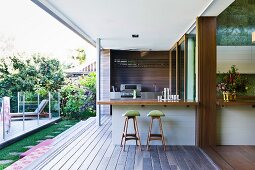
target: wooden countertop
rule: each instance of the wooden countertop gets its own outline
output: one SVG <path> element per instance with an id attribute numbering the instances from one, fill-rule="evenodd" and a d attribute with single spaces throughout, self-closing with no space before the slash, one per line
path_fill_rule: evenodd
<path id="1" fill-rule="evenodd" d="M 197 106 L 198 104 L 198 102 L 189 100 L 182 101 L 184 100 L 177 101 L 173 101 L 171 100 L 167 101 L 161 100 L 163 101 L 159 101 L 156 99 L 110 99 L 112 100 L 98 101 L 97 104 L 106 105 L 155 105 L 172 106 Z"/>
<path id="2" fill-rule="evenodd" d="M 217 105 L 222 107 L 227 106 L 250 106 L 255 107 L 255 100 L 243 99 L 237 99 L 236 101 L 232 101 L 226 102 L 222 100 L 218 100 L 217 103 Z"/>

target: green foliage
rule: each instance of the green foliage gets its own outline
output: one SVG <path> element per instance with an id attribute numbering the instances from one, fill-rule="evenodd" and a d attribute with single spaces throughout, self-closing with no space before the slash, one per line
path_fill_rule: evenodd
<path id="1" fill-rule="evenodd" d="M 75 49 L 74 54 L 72 57 L 74 63 L 72 63 L 69 67 L 68 65 L 69 69 L 71 67 L 75 67 L 76 65 L 80 65 L 86 62 L 86 54 L 84 49 L 78 48 L 79 49 Z"/>
<path id="2" fill-rule="evenodd" d="M 50 92 L 56 91 L 62 87 L 60 86 L 64 84 L 64 77 L 60 62 L 58 60 L 54 59 L 48 59 L 43 57 L 39 58 L 34 57 L 34 61 L 35 59 L 38 63 L 39 68 L 38 71 L 38 81 L 39 87 L 44 87 L 46 91 L 52 91 Z"/>
<path id="3" fill-rule="evenodd" d="M 81 77 L 79 84 L 68 84 L 62 87 L 61 92 L 62 99 L 61 102 L 61 109 L 63 112 L 63 116 L 70 119 L 72 118 L 79 119 L 85 119 L 92 116 L 95 116 L 96 108 L 95 109 L 96 99 L 96 75 L 95 73 L 91 73 L 87 76 Z"/>
<path id="4" fill-rule="evenodd" d="M 62 87 L 61 91 L 62 100 L 61 104 L 63 113 L 65 117 L 70 118 L 80 118 L 81 112 L 81 107 L 84 103 L 85 102 L 84 93 L 85 92 L 84 89 L 80 88 L 76 85 L 69 84 Z"/>
<path id="5" fill-rule="evenodd" d="M 81 85 L 88 88 L 89 89 L 94 93 L 96 93 L 96 73 L 94 72 L 92 72 L 87 75 L 87 76 L 80 79 L 80 85 Z"/>
<path id="6" fill-rule="evenodd" d="M 75 59 L 79 61 L 79 64 L 81 64 L 85 63 L 86 59 L 86 54 L 84 49 L 76 49 L 77 55 Z"/>
<path id="7" fill-rule="evenodd" d="M 11 97 L 11 104 L 12 112 L 17 112 L 17 93 L 21 91 L 31 92 L 35 91 L 42 94 L 45 94 L 45 91 L 49 91 L 53 92 L 58 90 L 64 83 L 64 75 L 60 64 L 58 60 L 54 59 L 50 59 L 43 57 L 38 54 L 31 56 L 13 56 L 2 58 L 0 64 L 0 97 L 7 96 Z"/>

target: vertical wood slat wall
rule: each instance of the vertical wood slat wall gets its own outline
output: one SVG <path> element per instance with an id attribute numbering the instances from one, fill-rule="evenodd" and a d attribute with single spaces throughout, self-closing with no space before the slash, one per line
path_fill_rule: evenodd
<path id="1" fill-rule="evenodd" d="M 198 72 L 198 98 L 199 104 L 197 116 L 197 138 L 198 136 L 197 145 L 203 147 L 212 146 L 216 144 L 216 17 L 198 17 L 197 20 L 197 35 L 196 40 L 197 38 Z"/>
<path id="2" fill-rule="evenodd" d="M 103 49 L 101 52 L 100 74 L 101 74 L 100 78 L 101 88 L 100 94 L 101 98 L 101 100 L 109 100 L 110 98 L 110 50 L 106 49 Z M 101 109 L 101 114 L 109 114 L 110 112 L 110 106 L 108 105 L 100 105 Z"/>

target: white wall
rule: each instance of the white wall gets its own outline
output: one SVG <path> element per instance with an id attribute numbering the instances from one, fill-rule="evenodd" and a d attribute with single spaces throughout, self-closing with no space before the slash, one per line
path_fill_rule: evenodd
<path id="1" fill-rule="evenodd" d="M 218 108 L 217 113 L 217 144 L 220 145 L 255 145 L 255 132 L 254 134 L 255 126 L 255 109 L 250 106 L 226 106 L 224 107 Z"/>
<path id="2" fill-rule="evenodd" d="M 240 73 L 255 73 L 255 46 L 217 46 L 217 71 L 221 72 L 227 72 L 230 68 L 231 65 L 237 65 L 237 69 L 238 68 Z"/>

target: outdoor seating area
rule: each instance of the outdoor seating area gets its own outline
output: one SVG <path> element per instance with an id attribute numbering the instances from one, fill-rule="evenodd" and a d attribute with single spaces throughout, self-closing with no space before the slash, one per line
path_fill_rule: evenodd
<path id="1" fill-rule="evenodd" d="M 0 99 L 1 120 L 0 125 L 0 148 L 4 147 L 16 141 L 21 139 L 27 135 L 30 134 L 38 129 L 40 129 L 57 121 L 60 119 L 60 103 L 59 101 L 60 97 L 58 93 L 49 93 L 45 96 L 41 96 L 37 94 L 29 92 L 23 93 L 19 92 L 17 98 L 18 99 L 17 103 L 11 105 L 11 99 L 8 97 L 4 97 Z M 16 113 L 11 112 L 16 109 Z"/>
<path id="2" fill-rule="evenodd" d="M 167 146 L 165 152 L 162 146 L 152 145 L 150 151 L 147 151 L 145 145 L 142 146 L 142 152 L 134 145 L 129 145 L 127 141 L 126 151 L 122 150 L 121 146 L 112 144 L 111 117 L 110 115 L 102 115 L 102 126 L 96 126 L 96 120 L 94 117 L 87 119 L 89 120 L 79 122 L 68 130 L 62 133 L 53 139 L 53 142 L 49 145 L 50 149 L 44 154 L 37 159 L 29 163 L 25 168 L 29 169 L 102 169 L 116 170 L 123 169 L 190 169 L 218 169 L 216 165 L 206 155 L 202 150 L 195 146 Z M 17 162 L 13 166 L 19 164 Z"/>
<path id="3" fill-rule="evenodd" d="M 42 116 L 42 114 L 45 116 L 50 114 L 44 114 L 42 113 L 45 107 L 48 103 L 48 100 L 46 99 L 42 100 L 41 102 L 36 109 L 32 112 L 24 112 L 24 119 L 30 119 L 37 118 L 38 115 Z M 10 113 L 12 120 L 15 119 L 23 119 L 23 113 Z"/>

